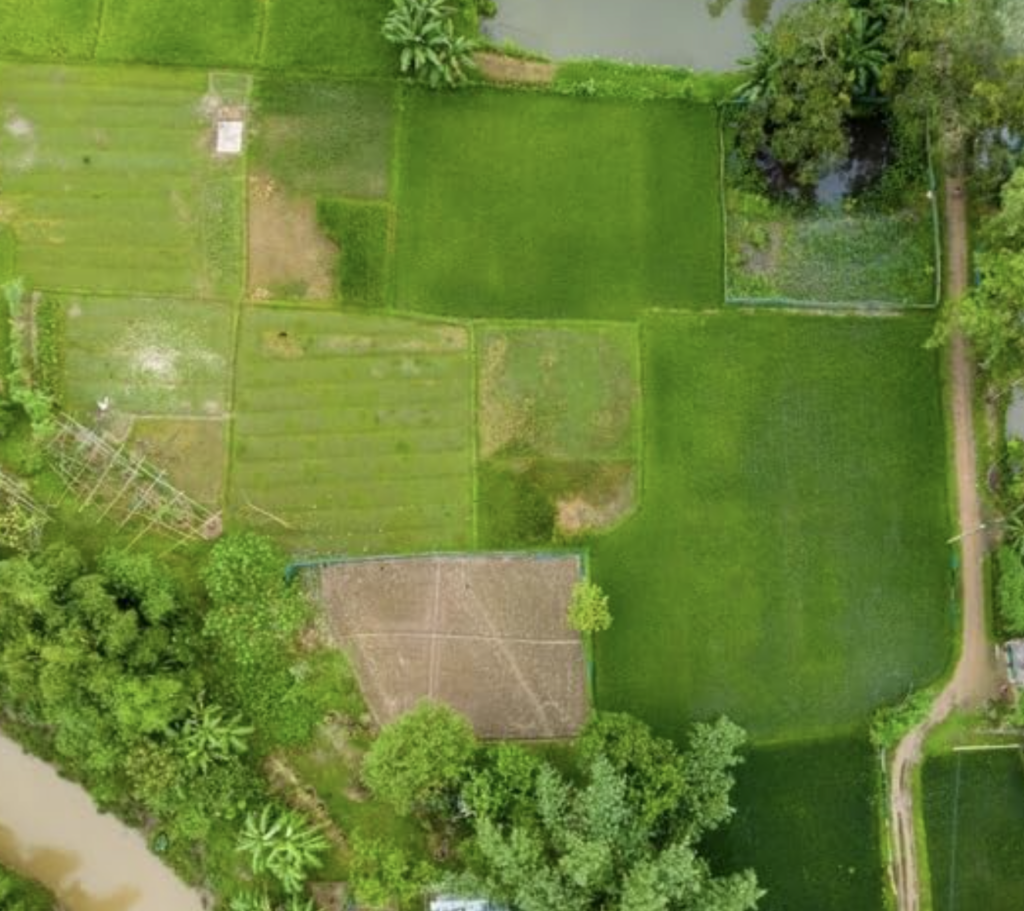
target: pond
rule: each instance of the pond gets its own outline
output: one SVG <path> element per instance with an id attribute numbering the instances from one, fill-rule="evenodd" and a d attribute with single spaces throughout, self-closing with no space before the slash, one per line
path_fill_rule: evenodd
<path id="1" fill-rule="evenodd" d="M 754 31 L 800 0 L 497 0 L 498 16 L 484 23 L 484 32 L 496 41 L 510 40 L 523 47 L 559 59 L 599 56 L 644 63 L 680 66 L 703 70 L 734 70 L 737 60 L 752 50 Z"/>
<path id="2" fill-rule="evenodd" d="M 142 836 L 112 816 L 100 813 L 87 793 L 80 787 L 60 777 L 50 765 L 24 753 L 18 745 L 0 733 L 0 862 L 50 888 L 67 911 L 202 911 L 203 905 L 198 894 L 179 880 L 157 857 L 150 853 Z"/>

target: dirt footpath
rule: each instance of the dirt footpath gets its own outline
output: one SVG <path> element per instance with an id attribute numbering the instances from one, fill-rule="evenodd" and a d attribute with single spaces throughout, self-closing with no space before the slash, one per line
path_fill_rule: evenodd
<path id="1" fill-rule="evenodd" d="M 955 709 L 979 707 L 998 694 L 1003 675 L 986 628 L 983 568 L 985 545 L 980 504 L 972 406 L 974 398 L 974 367 L 969 346 L 961 333 L 953 335 L 949 347 L 950 402 L 953 420 L 961 561 L 962 651 L 951 679 L 937 699 L 927 720 L 908 734 L 893 753 L 891 765 L 890 819 L 893 856 L 891 872 L 899 911 L 917 911 L 920 907 L 920 884 L 914 832 L 914 814 L 911 789 L 912 772 L 921 758 L 921 747 L 929 731 Z M 968 290 L 968 256 L 966 203 L 962 178 L 947 180 L 945 197 L 947 294 L 953 300 Z"/>

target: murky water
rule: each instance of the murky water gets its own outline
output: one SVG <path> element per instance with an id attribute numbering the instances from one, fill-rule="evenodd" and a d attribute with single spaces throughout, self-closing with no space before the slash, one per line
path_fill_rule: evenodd
<path id="1" fill-rule="evenodd" d="M 726 70 L 735 68 L 737 59 L 751 51 L 753 31 L 799 0 L 498 0 L 498 17 L 484 23 L 486 33 L 497 40 L 509 39 L 522 46 L 558 59 L 599 56 L 639 62 L 682 66 L 705 70 Z"/>
<path id="2" fill-rule="evenodd" d="M 50 766 L 24 753 L 17 744 L 0 734 L 0 862 L 49 886 L 68 911 L 202 911 L 199 895 L 186 886 L 148 850 L 143 838 L 111 815 L 100 814 L 85 790 L 59 777 Z"/>

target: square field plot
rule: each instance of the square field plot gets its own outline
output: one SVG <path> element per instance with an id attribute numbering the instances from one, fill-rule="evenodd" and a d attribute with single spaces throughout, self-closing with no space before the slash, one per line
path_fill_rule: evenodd
<path id="1" fill-rule="evenodd" d="M 927 759 L 923 769 L 924 815 L 932 894 L 931 906 L 937 911 L 1019 911 L 1024 893 L 1024 766 L 1019 748 L 981 752 L 963 752 Z"/>
<path id="2" fill-rule="evenodd" d="M 592 567 L 617 609 L 613 630 L 598 638 L 597 673 L 599 707 L 634 712 L 669 734 L 691 719 L 727 713 L 759 739 L 777 740 L 844 733 L 865 722 L 872 710 L 935 678 L 946 664 L 952 639 L 944 430 L 936 354 L 923 349 L 931 321 L 913 316 L 824 318 L 798 314 L 721 312 L 707 315 L 656 315 L 643 322 L 645 456 L 642 507 L 634 519 L 595 545 Z"/>
<path id="3" fill-rule="evenodd" d="M 203 505 L 216 510 L 221 503 L 226 462 L 227 419 L 159 418 L 143 418 L 132 421 L 130 440 L 134 451 L 142 455 L 153 465 L 164 471 L 172 484 Z"/>
<path id="4" fill-rule="evenodd" d="M 0 54 L 52 59 L 86 59 L 92 56 L 99 25 L 99 17 L 102 0 L 0 0 Z"/>
<path id="5" fill-rule="evenodd" d="M 737 809 L 736 817 L 709 838 L 708 852 L 716 873 L 729 873 L 752 867 L 767 895 L 757 904 L 760 911 L 883 911 L 883 874 L 874 797 L 878 789 L 878 758 L 865 740 L 847 738 L 754 748 L 747 752 L 744 764 L 734 772 L 737 782 L 731 802 Z"/>
<path id="6" fill-rule="evenodd" d="M 381 35 L 382 23 L 391 5 L 390 0 L 269 0 L 262 56 L 264 67 L 304 71 L 316 71 L 348 76 L 395 75 L 398 70 L 398 53 Z"/>
<path id="7" fill-rule="evenodd" d="M 710 307 L 722 304 L 722 259 L 715 109 L 669 102 L 632 103 L 469 89 L 458 93 L 409 92 L 402 135 L 397 243 L 397 306 L 406 309 L 474 317 L 596 318 L 631 319 L 645 307 Z"/>
<path id="8" fill-rule="evenodd" d="M 0 222 L 9 222 L 18 234 L 19 267 L 30 285 L 44 289 L 209 298 L 238 296 L 244 279 L 244 166 L 240 158 L 213 155 L 213 136 L 216 100 L 209 91 L 207 75 L 142 69 L 69 68 L 0 64 L 0 182 Z"/>
<path id="9" fill-rule="evenodd" d="M 105 0 L 103 24 L 97 55 L 99 59 L 187 65 L 245 66 L 255 60 L 264 6 L 261 0 L 112 0 Z"/>
<path id="10" fill-rule="evenodd" d="M 278 519 L 265 527 L 294 548 L 333 553 L 364 553 L 466 548 L 472 542 L 472 384 L 468 332 L 459 326 L 333 312 L 254 308 L 243 314 L 236 382 L 234 449 L 229 502 L 247 522 L 268 523 L 267 513 Z"/>
<path id="11" fill-rule="evenodd" d="M 232 315 L 230 305 L 214 302 L 188 302 L 169 300 L 64 296 L 65 368 L 64 396 L 67 409 L 80 420 L 95 412 L 99 399 L 109 398 L 113 414 L 221 417 L 228 411 L 232 368 Z"/>
<path id="12" fill-rule="evenodd" d="M 424 697 L 442 701 L 465 713 L 480 736 L 524 739 L 573 736 L 587 715 L 584 657 L 580 637 L 566 625 L 566 610 L 582 568 L 576 556 L 481 556 L 375 559 L 339 564 L 321 569 L 317 586 L 333 634 L 353 652 L 362 687 L 380 723 L 389 723 Z"/>

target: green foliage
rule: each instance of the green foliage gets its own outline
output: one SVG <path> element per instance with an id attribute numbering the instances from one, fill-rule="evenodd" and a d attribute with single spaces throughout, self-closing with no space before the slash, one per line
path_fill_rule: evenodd
<path id="1" fill-rule="evenodd" d="M 604 632 L 612 626 L 612 617 L 607 596 L 598 585 L 587 580 L 579 580 L 574 587 L 568 609 L 567 619 L 569 626 L 573 629 L 583 633 Z"/>
<path id="2" fill-rule="evenodd" d="M 404 715 L 384 728 L 366 755 L 362 770 L 363 780 L 378 798 L 388 803 L 399 813 L 405 815 L 416 809 L 428 809 L 444 812 L 468 772 L 476 747 L 476 742 L 472 729 L 467 720 L 446 706 L 424 700 Z"/>
<path id="3" fill-rule="evenodd" d="M 203 0 L 106 0 L 101 35 L 95 56 L 100 59 L 145 61 L 151 63 L 200 65 L 243 66 L 252 62 L 256 53 L 263 5 L 257 0 L 219 0 L 212 4 Z"/>
<path id="4" fill-rule="evenodd" d="M 423 861 L 413 861 L 401 849 L 389 846 L 378 839 L 367 838 L 356 835 L 351 841 L 352 855 L 349 878 L 349 884 L 357 901 L 362 907 L 375 908 L 406 907 L 420 899 L 428 887 L 437 881 L 438 873 L 430 864 Z"/>
<path id="5" fill-rule="evenodd" d="M 271 874 L 289 894 L 295 894 L 301 890 L 310 871 L 323 865 L 322 853 L 330 846 L 324 835 L 294 810 L 266 804 L 259 814 L 251 813 L 247 816 L 238 843 L 238 851 L 248 856 L 253 874 Z"/>
<path id="6" fill-rule="evenodd" d="M 642 102 L 659 99 L 672 99 L 707 104 L 718 102 L 726 97 L 735 84 L 735 77 L 730 74 L 702 73 L 676 67 L 639 64 L 596 58 L 559 62 L 551 88 L 555 92 L 586 97 L 610 97 Z"/>
<path id="7" fill-rule="evenodd" d="M 478 495 L 481 503 L 486 504 L 486 508 L 479 511 L 478 524 L 479 545 L 489 548 L 527 547 L 549 543 L 553 539 L 556 513 L 555 508 L 547 492 L 533 471 L 526 472 L 484 462 L 478 470 Z"/>
<path id="8" fill-rule="evenodd" d="M 922 348 L 931 320 L 916 316 L 823 319 L 794 313 L 732 312 L 700 315 L 662 314 L 647 316 L 642 329 L 645 426 L 644 507 L 635 518 L 592 543 L 590 573 L 617 609 L 613 635 L 596 637 L 597 705 L 637 713 L 664 735 L 677 735 L 686 719 L 727 713 L 758 739 L 818 736 L 864 723 L 873 709 L 933 680 L 946 666 L 952 626 L 947 608 L 949 579 L 943 422 L 935 354 Z M 851 486 L 847 478 L 866 474 L 871 481 Z"/>
<path id="9" fill-rule="evenodd" d="M 369 76 L 390 76 L 396 71 L 398 53 L 381 35 L 381 23 L 389 6 L 389 0 L 345 0 L 344 4 L 333 0 L 269 0 L 262 62 L 267 67 L 292 71 L 327 72 L 350 77 Z"/>
<path id="10" fill-rule="evenodd" d="M 444 86 L 453 88 L 464 83 L 474 67 L 472 55 L 477 46 L 475 40 L 459 32 L 456 27 L 456 10 L 444 4 L 444 0 L 394 0 L 392 8 L 384 20 L 383 36 L 399 48 L 399 70 L 434 89 Z"/>
<path id="11" fill-rule="evenodd" d="M 514 743 L 497 743 L 483 748 L 474 769 L 461 793 L 461 800 L 470 814 L 485 817 L 500 823 L 522 820 L 533 812 L 532 796 L 536 777 L 542 762 L 523 747 Z"/>
<path id="12" fill-rule="evenodd" d="M 932 887 L 931 904 L 934 911 L 954 911 L 971 908 L 983 908 L 987 911 L 1016 911 L 1024 885 L 1024 858 L 1020 849 L 1020 820 L 1024 814 L 1024 777 L 1019 750 L 1010 749 L 978 752 L 959 752 L 927 759 L 922 770 L 923 810 Z"/>
<path id="13" fill-rule="evenodd" d="M 1005 545 L 997 551 L 996 560 L 998 569 L 996 599 L 1000 622 L 1003 629 L 1012 636 L 1024 635 L 1024 564 L 1019 553 L 1013 548 Z"/>
<path id="14" fill-rule="evenodd" d="M 7 911 L 56 911 L 58 906 L 55 898 L 40 884 L 19 875 L 0 864 L 0 907 Z"/>
<path id="15" fill-rule="evenodd" d="M 214 704 L 206 705 L 201 698 L 195 701 L 177 733 L 178 747 L 187 765 L 193 770 L 205 774 L 214 763 L 231 761 L 232 756 L 246 752 L 248 746 L 247 741 L 254 729 L 241 723 L 241 717 L 237 715 L 225 719 L 222 708 Z"/>
<path id="16" fill-rule="evenodd" d="M 403 166 L 397 209 L 394 306 L 404 309 L 473 318 L 631 319 L 647 308 L 718 307 L 722 301 L 722 247 L 716 114 L 712 107 L 659 101 L 641 105 L 613 99 L 580 99 L 548 94 L 477 88 L 456 93 L 409 92 L 399 152 Z"/>
<path id="17" fill-rule="evenodd" d="M 869 735 L 872 745 L 878 748 L 892 749 L 912 730 L 927 719 L 937 694 L 934 687 L 910 692 L 898 704 L 880 707 L 872 716 Z"/>
<path id="18" fill-rule="evenodd" d="M 91 58 L 98 30 L 102 0 L 0 0 L 0 54 L 7 56 L 20 56 L 43 59 L 64 59 L 71 60 Z"/>
<path id="19" fill-rule="evenodd" d="M 344 200 L 320 200 L 317 204 L 317 217 L 322 230 L 341 248 L 337 269 L 337 283 L 342 303 L 375 307 L 385 306 L 386 300 L 389 238 L 392 215 L 391 206 L 385 203 L 367 203 Z"/>

